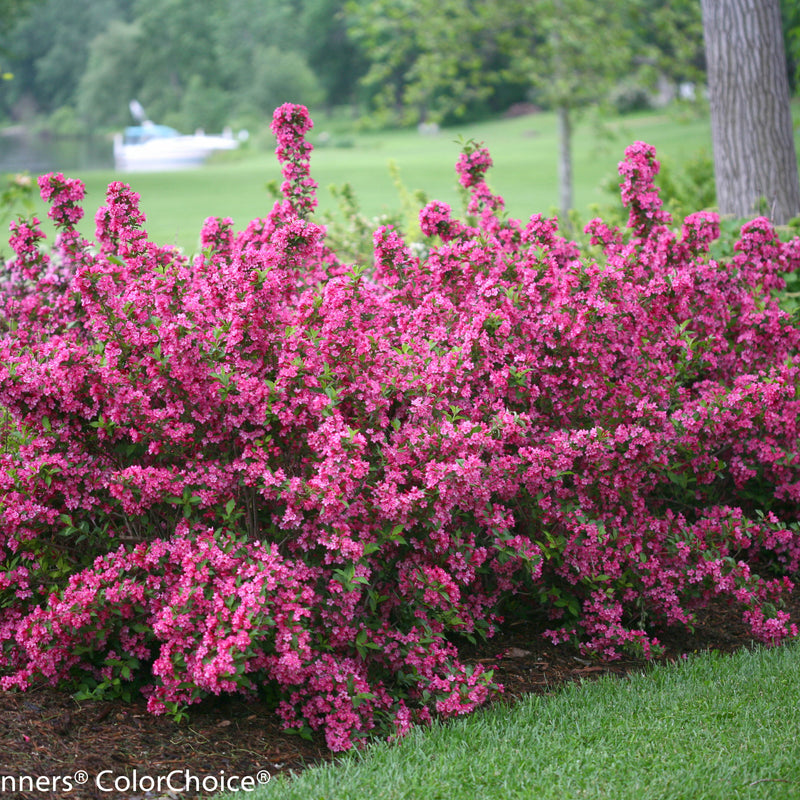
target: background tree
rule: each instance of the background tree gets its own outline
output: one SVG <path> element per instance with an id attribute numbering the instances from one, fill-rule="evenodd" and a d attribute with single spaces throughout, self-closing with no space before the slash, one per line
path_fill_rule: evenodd
<path id="1" fill-rule="evenodd" d="M 576 111 L 589 105 L 603 101 L 615 79 L 632 65 L 633 52 L 630 47 L 630 32 L 625 23 L 627 3 L 605 3 L 594 0 L 541 0 L 535 7 L 545 34 L 544 40 L 535 48 L 516 37 L 512 42 L 513 52 L 512 64 L 519 74 L 526 74 L 547 104 L 555 108 L 558 120 L 559 148 L 558 171 L 559 175 L 560 209 L 564 222 L 573 206 L 571 142 L 573 118 Z"/>
<path id="2" fill-rule="evenodd" d="M 276 0 L 236 0 L 232 2 L 217 3 L 210 17 L 209 48 L 213 53 L 218 69 L 217 78 L 220 85 L 236 90 L 245 85 L 252 79 L 253 57 L 259 50 L 277 46 L 282 52 L 302 50 L 304 43 L 303 31 L 300 22 L 300 4 L 287 3 Z M 197 3 L 187 2 L 190 14 Z"/>
<path id="3" fill-rule="evenodd" d="M 336 0 L 299 0 L 291 5 L 279 0 L 210 0 L 199 9 L 196 0 L 15 0 L 0 0 L 0 19 L 9 23 L 0 29 L 0 53 L 6 52 L 2 69 L 15 73 L 16 79 L 0 98 L 0 117 L 19 119 L 24 109 L 42 121 L 63 105 L 78 113 L 90 130 L 131 122 L 127 103 L 136 96 L 150 117 L 187 130 L 198 126 L 214 130 L 237 115 L 253 118 L 253 81 L 263 86 L 270 80 L 263 71 L 282 72 L 285 93 L 304 92 L 288 98 L 312 104 L 319 101 L 319 82 L 308 65 L 313 43 L 320 72 L 337 53 L 336 38 L 342 39 L 341 3 Z M 340 67 L 335 80 L 324 83 L 348 97 L 348 68 Z M 338 46 L 338 52 L 355 50 L 348 39 Z M 272 99 L 263 95 L 258 107 L 265 107 Z M 332 17 L 325 16 L 323 6 L 331 10 Z M 281 51 L 277 61 L 271 47 Z"/>
<path id="4" fill-rule="evenodd" d="M 347 33 L 346 17 L 342 0 L 304 0 L 301 18 L 303 37 L 302 50 L 310 68 L 314 71 L 325 94 L 325 101 L 328 106 L 355 105 L 358 100 L 358 80 L 367 70 L 368 64 L 365 54 L 352 42 Z"/>
<path id="5" fill-rule="evenodd" d="M 368 67 L 361 80 L 363 91 L 375 119 L 387 125 L 417 121 L 418 114 L 406 114 L 403 109 L 411 105 L 405 93 L 408 82 L 407 76 L 420 54 L 420 48 L 417 42 L 418 26 L 414 18 L 414 0 L 377 0 L 368 3 L 351 0 L 345 6 L 347 35 L 359 51 L 368 54 Z"/>
<path id="6" fill-rule="evenodd" d="M 302 97 L 304 104 L 313 107 L 323 102 L 324 96 L 318 80 L 302 55 L 296 51 L 284 51 L 273 45 L 265 49 L 261 48 L 255 52 L 251 69 L 251 77 L 243 91 L 243 98 L 248 108 L 252 108 L 264 116 L 270 116 L 277 107 Z"/>
<path id="7" fill-rule="evenodd" d="M 89 45 L 95 35 L 104 30 L 111 21 L 123 16 L 125 3 L 118 0 L 72 0 L 68 3 L 58 0 L 26 3 L 27 11 L 14 19 L 2 38 L 2 47 L 8 51 L 15 78 L 4 97 L 7 110 L 22 107 L 50 112 L 71 103 L 88 61 Z"/>
<path id="8" fill-rule="evenodd" d="M 796 94 L 800 85 L 800 4 L 795 0 L 780 0 L 781 14 L 787 62 L 787 73 L 789 81 L 790 92 L 792 95 Z"/>
<path id="9" fill-rule="evenodd" d="M 780 225 L 800 213 L 800 187 L 793 134 L 779 0 L 702 0 L 717 197 L 720 213 L 742 217 L 751 215 L 765 201 L 764 210 Z"/>
<path id="10" fill-rule="evenodd" d="M 16 21 L 21 18 L 26 14 L 31 3 L 40 0 L 0 0 L 0 30 L 7 30 L 13 27 Z M 7 55 L 7 45 L 0 44 L 0 57 L 5 58 Z M 4 74 L 3 78 L 10 78 L 11 74 Z"/>
<path id="11" fill-rule="evenodd" d="M 679 85 L 685 83 L 703 83 L 705 79 L 705 58 L 701 9 L 697 0 L 672 0 L 668 3 L 658 0 L 638 0 L 630 3 L 623 21 L 629 29 L 635 72 L 622 78 L 623 86 L 630 83 L 638 87 L 646 86 L 662 95 L 656 100 L 667 101 L 677 94 Z"/>
<path id="12" fill-rule="evenodd" d="M 141 27 L 136 23 L 127 23 L 116 19 L 105 31 L 94 38 L 90 45 L 87 67 L 80 79 L 76 94 L 77 112 L 91 130 L 106 124 L 121 126 L 130 124 L 131 120 L 128 104 L 138 93 L 140 83 L 138 71 L 140 62 L 139 54 L 142 43 Z"/>
<path id="13" fill-rule="evenodd" d="M 386 124 L 408 124 L 427 119 L 445 123 L 503 110 L 516 100 L 525 100 L 530 86 L 529 78 L 511 75 L 508 43 L 522 35 L 530 45 L 536 18 L 524 3 L 510 3 L 506 0 L 439 0 L 350 0 L 346 5 L 347 32 L 369 60 L 369 69 L 361 80 L 373 117 Z"/>
<path id="14" fill-rule="evenodd" d="M 140 85 L 137 96 L 151 119 L 168 124 L 181 125 L 180 113 L 183 97 L 194 78 L 195 87 L 219 84 L 220 67 L 214 45 L 215 25 L 225 6 L 224 0 L 205 0 L 201 11 L 193 0 L 136 0 L 136 19 L 141 31 L 141 42 L 138 72 Z M 120 97 L 126 105 L 131 97 Z"/>

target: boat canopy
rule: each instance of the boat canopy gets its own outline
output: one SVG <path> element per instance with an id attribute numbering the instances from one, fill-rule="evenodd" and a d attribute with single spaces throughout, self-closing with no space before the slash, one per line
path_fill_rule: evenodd
<path id="1" fill-rule="evenodd" d="M 181 134 L 173 128 L 168 126 L 152 123 L 144 123 L 143 125 L 125 127 L 124 140 L 126 144 L 139 144 L 154 139 L 162 139 L 179 137 Z"/>

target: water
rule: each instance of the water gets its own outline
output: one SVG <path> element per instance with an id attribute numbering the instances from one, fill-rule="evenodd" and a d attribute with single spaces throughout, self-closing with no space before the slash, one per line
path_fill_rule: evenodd
<path id="1" fill-rule="evenodd" d="M 63 172 L 69 177 L 76 177 L 80 171 L 96 169 L 112 169 L 114 165 L 112 141 L 97 137 L 69 138 L 55 138 L 21 133 L 13 135 L 0 135 L 0 174 L 26 172 L 36 175 L 52 172 Z"/>

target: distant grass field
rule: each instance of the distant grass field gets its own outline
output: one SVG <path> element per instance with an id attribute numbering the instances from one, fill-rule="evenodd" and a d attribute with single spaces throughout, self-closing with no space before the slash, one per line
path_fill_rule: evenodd
<path id="1" fill-rule="evenodd" d="M 317 146 L 311 157 L 312 175 L 319 183 L 320 211 L 336 208 L 327 187 L 351 183 L 365 213 L 372 216 L 399 208 L 399 198 L 388 168 L 390 160 L 397 164 L 403 184 L 410 190 L 423 190 L 430 199 L 442 199 L 461 209 L 454 168 L 460 149 L 457 138 L 482 140 L 490 149 L 495 165 L 489 174 L 489 185 L 506 199 L 508 212 L 524 220 L 536 212 L 550 213 L 558 205 L 556 124 L 554 114 L 544 113 L 507 120 L 500 120 L 445 129 L 436 136 L 422 136 L 414 130 L 373 133 L 332 134 L 332 143 L 347 138 L 348 147 Z M 87 188 L 85 234 L 94 237 L 93 217 L 111 180 L 123 180 L 141 194 L 149 236 L 160 244 L 176 244 L 189 253 L 197 251 L 199 232 L 207 216 L 231 216 L 239 230 L 255 217 L 266 215 L 273 204 L 264 184 L 280 175 L 274 154 L 253 152 L 234 160 L 211 163 L 198 170 L 155 174 L 118 174 L 111 171 L 90 171 L 77 176 L 85 181 Z M 669 112 L 625 117 L 607 123 L 602 133 L 588 120 L 579 121 L 574 134 L 573 165 L 576 210 L 584 214 L 591 203 L 608 203 L 611 198 L 599 185 L 613 176 L 627 144 L 639 138 L 656 146 L 660 158 L 676 167 L 702 150 L 710 153 L 710 126 L 707 117 L 681 121 Z M 324 118 L 317 120 L 310 137 L 313 143 L 328 129 Z"/>

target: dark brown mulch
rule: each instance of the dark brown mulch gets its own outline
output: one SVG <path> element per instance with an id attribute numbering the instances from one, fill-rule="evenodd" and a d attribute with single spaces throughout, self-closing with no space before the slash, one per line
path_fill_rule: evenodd
<path id="1" fill-rule="evenodd" d="M 178 769 L 178 783 L 187 770 L 198 783 L 207 775 L 218 781 L 205 784 L 211 788 L 235 776 L 258 776 L 260 770 L 274 776 L 332 758 L 321 736 L 310 742 L 281 731 L 275 716 L 266 705 L 235 698 L 215 698 L 190 709 L 189 720 L 180 723 L 147 714 L 143 703 L 101 702 L 76 702 L 68 693 L 42 687 L 19 693 L 0 692 L 0 797 L 15 800 L 122 798 L 205 798 L 214 792 L 171 793 L 165 777 Z M 569 646 L 554 647 L 541 637 L 542 626 L 528 622 L 509 625 L 503 635 L 462 652 L 468 662 L 496 665 L 495 676 L 505 687 L 505 703 L 532 692 L 551 692 L 569 682 L 594 678 L 604 674 L 620 676 L 643 669 L 645 662 L 633 660 L 602 663 L 583 658 Z M 664 660 L 673 661 L 688 653 L 710 650 L 729 652 L 753 644 L 739 612 L 721 602 L 702 612 L 694 634 L 683 630 L 668 631 L 660 637 L 666 649 Z M 788 604 L 794 620 L 800 620 L 800 592 Z M 84 785 L 63 783 L 83 770 L 88 779 Z M 145 777 L 162 780 L 161 791 L 152 790 Z M 100 773 L 102 788 L 112 788 L 116 780 L 118 791 L 101 791 L 94 782 Z M 132 783 L 134 771 L 139 775 L 139 786 Z M 26 785 L 21 776 L 30 776 Z"/>

